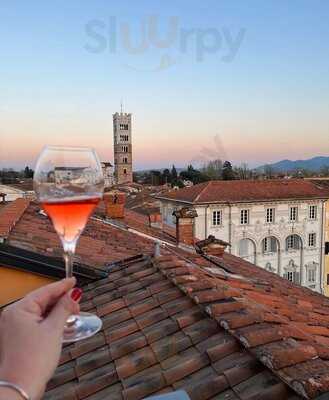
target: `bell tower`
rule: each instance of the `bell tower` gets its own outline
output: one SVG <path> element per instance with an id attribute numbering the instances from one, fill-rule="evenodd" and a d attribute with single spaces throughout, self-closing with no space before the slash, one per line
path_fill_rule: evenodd
<path id="1" fill-rule="evenodd" d="M 131 126 L 131 113 L 124 113 L 121 106 L 121 112 L 113 114 L 113 123 L 114 145 L 114 160 L 115 172 L 114 172 L 116 184 L 129 183 L 133 182 L 132 167 L 132 149 Z"/>

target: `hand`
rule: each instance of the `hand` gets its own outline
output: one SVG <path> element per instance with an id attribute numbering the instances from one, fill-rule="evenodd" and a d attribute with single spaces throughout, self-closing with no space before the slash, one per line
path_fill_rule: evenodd
<path id="1" fill-rule="evenodd" d="M 75 277 L 59 281 L 43 287 L 30 293 L 23 299 L 9 306 L 1 312 L 0 323 L 0 380 L 5 380 L 18 385 L 24 389 L 33 400 L 40 399 L 44 392 L 47 382 L 52 376 L 59 361 L 62 344 L 62 338 L 65 322 L 69 315 L 79 313 L 79 298 L 74 301 L 71 297 L 71 290 L 76 282 Z"/>

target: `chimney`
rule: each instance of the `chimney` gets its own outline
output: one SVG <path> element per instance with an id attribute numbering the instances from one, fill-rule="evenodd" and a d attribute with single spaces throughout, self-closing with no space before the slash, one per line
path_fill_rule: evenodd
<path id="1" fill-rule="evenodd" d="M 149 226 L 153 228 L 162 229 L 162 216 L 159 210 L 153 210 L 149 212 Z"/>
<path id="2" fill-rule="evenodd" d="M 117 191 L 112 191 L 104 193 L 103 198 L 105 205 L 105 212 L 106 218 L 113 219 L 123 219 L 124 217 L 124 212 L 125 202 L 126 198 L 125 193 Z"/>
<path id="3" fill-rule="evenodd" d="M 176 237 L 177 243 L 189 246 L 194 246 L 195 239 L 194 238 L 194 218 L 198 216 L 196 210 L 191 207 L 184 207 L 181 209 L 173 212 L 173 214 L 176 218 Z"/>
<path id="4" fill-rule="evenodd" d="M 217 257 L 222 257 L 227 246 L 230 246 L 230 244 L 226 242 L 216 238 L 212 235 L 209 235 L 207 239 L 200 241 L 197 242 L 195 246 L 198 253 L 209 255 Z"/>
<path id="5" fill-rule="evenodd" d="M 5 203 L 6 202 L 6 198 L 7 194 L 5 193 L 0 193 L 0 198 L 2 199 L 1 203 Z"/>

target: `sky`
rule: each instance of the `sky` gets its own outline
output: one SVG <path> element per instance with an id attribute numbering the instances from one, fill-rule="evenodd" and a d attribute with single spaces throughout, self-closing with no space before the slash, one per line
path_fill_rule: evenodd
<path id="1" fill-rule="evenodd" d="M 329 109 L 329 2 L 325 0 L 169 0 L 165 1 L 58 0 L 48 1 L 0 0 L 0 168 L 33 166 L 42 147 L 47 144 L 81 145 L 95 147 L 102 161 L 113 161 L 112 114 L 120 110 L 121 101 L 125 112 L 133 113 L 133 156 L 135 169 L 159 168 L 174 164 L 181 168 L 192 162 L 198 166 L 214 158 L 230 159 L 235 165 L 246 161 L 251 166 L 287 159 L 303 159 L 319 155 L 329 155 Z"/>

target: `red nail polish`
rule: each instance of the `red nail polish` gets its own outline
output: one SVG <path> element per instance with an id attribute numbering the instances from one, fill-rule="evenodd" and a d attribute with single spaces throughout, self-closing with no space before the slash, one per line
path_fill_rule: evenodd
<path id="1" fill-rule="evenodd" d="M 81 298 L 82 294 L 82 289 L 78 288 L 74 288 L 71 293 L 71 297 L 74 301 L 78 301 Z"/>

